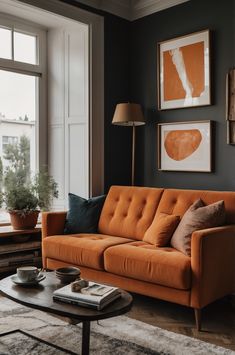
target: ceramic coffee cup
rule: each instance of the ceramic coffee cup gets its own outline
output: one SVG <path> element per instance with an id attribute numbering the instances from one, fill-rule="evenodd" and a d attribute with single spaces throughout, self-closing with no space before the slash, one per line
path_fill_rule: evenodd
<path id="1" fill-rule="evenodd" d="M 25 266 L 17 268 L 17 275 L 19 279 L 23 282 L 27 282 L 34 281 L 38 276 L 40 272 L 40 271 L 37 267 L 33 266 Z"/>

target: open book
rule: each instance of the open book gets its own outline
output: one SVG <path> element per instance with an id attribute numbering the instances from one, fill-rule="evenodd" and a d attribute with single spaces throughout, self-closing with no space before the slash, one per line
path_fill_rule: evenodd
<path id="1" fill-rule="evenodd" d="M 53 292 L 53 299 L 59 301 L 73 304 L 86 307 L 90 307 L 98 310 L 102 310 L 106 306 L 118 298 L 121 294 L 119 289 L 115 287 L 105 285 L 92 282 L 89 282 L 89 286 L 83 289 L 79 292 L 72 292 L 71 285 L 67 285 Z"/>

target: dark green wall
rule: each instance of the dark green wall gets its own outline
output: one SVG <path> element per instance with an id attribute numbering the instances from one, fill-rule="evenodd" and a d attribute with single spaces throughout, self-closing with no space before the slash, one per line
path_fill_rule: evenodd
<path id="1" fill-rule="evenodd" d="M 130 96 L 129 85 L 130 81 L 129 61 L 130 55 L 129 51 L 130 37 L 130 23 L 115 16 L 105 14 L 105 59 L 104 63 L 105 73 L 105 153 L 105 187 L 106 191 L 112 184 L 122 184 L 120 185 L 130 184 L 131 168 L 131 135 L 130 127 L 124 127 L 116 126 L 111 124 L 116 104 L 122 102 L 128 102 Z"/>
<path id="2" fill-rule="evenodd" d="M 145 126 L 137 127 L 136 185 L 157 186 L 182 188 L 235 190 L 235 146 L 226 145 L 225 102 L 225 75 L 229 68 L 233 67 L 235 55 L 235 25 L 233 19 L 235 15 L 234 0 L 226 0 L 222 2 L 211 0 L 192 0 L 188 2 L 145 17 L 133 22 L 127 21 L 102 11 L 90 8 L 74 0 L 65 0 L 63 1 L 104 16 L 105 70 L 105 100 L 104 104 L 105 110 L 105 191 L 113 184 L 130 184 L 131 168 L 131 128 L 112 126 L 111 122 L 115 107 L 118 102 L 132 101 L 142 104 L 147 122 Z M 210 29 L 212 36 L 211 61 L 212 67 L 212 106 L 162 111 L 157 111 L 156 48 L 157 42 L 204 29 Z M 157 144 L 156 127 L 158 122 L 174 122 L 192 120 L 213 120 L 213 173 L 157 172 Z"/>
<path id="3" fill-rule="evenodd" d="M 183 188 L 230 190 L 235 190 L 235 146 L 226 145 L 225 102 L 225 79 L 226 73 L 234 64 L 235 43 L 234 38 L 234 25 L 233 21 L 234 13 L 233 0 L 228 0 L 221 2 L 210 0 L 191 0 L 191 1 L 137 20 L 131 24 L 131 74 L 130 78 L 131 88 L 131 100 L 142 104 L 147 122 L 146 126 L 139 131 L 137 145 L 138 150 L 137 167 L 137 183 L 141 185 Z M 210 29 L 212 37 L 211 57 L 212 71 L 212 105 L 205 107 L 157 111 L 157 91 L 156 70 L 157 66 L 156 57 L 156 48 L 157 42 L 204 29 Z M 165 122 L 186 121 L 192 120 L 214 120 L 213 135 L 213 173 L 157 172 L 157 144 L 156 129 L 157 123 Z"/>

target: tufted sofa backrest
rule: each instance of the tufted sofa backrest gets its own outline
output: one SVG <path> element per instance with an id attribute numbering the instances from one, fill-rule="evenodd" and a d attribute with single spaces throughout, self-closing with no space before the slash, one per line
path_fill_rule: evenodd
<path id="1" fill-rule="evenodd" d="M 163 189 L 159 188 L 155 188 L 120 186 L 112 186 L 109 191 L 102 210 L 99 222 L 99 233 L 139 240 L 142 240 L 145 232 L 151 224 L 156 213 L 157 208 L 163 192 Z"/>
<path id="2" fill-rule="evenodd" d="M 99 222 L 99 233 L 139 240 L 143 239 L 144 234 L 151 224 L 156 214 L 156 218 L 159 213 L 175 214 L 182 217 L 186 211 L 194 201 L 200 198 L 207 205 L 224 199 L 226 211 L 226 224 L 235 223 L 235 192 L 196 190 L 167 189 L 157 188 L 137 187 L 127 186 L 112 186 L 106 198 L 101 214 Z"/>
<path id="3" fill-rule="evenodd" d="M 157 211 L 157 215 L 160 213 L 164 213 L 178 215 L 182 217 L 188 208 L 192 205 L 194 201 L 200 198 L 207 205 L 216 202 L 220 200 L 224 200 L 225 204 L 226 212 L 226 224 L 232 223 L 231 224 L 235 223 L 235 192 L 214 191 L 200 190 L 191 190 L 169 189 L 165 189 L 158 206 Z"/>

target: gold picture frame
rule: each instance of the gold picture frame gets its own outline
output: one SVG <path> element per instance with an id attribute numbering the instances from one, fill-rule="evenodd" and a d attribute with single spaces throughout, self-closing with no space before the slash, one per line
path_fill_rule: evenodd
<path id="1" fill-rule="evenodd" d="M 161 123 L 157 125 L 158 143 L 158 170 L 164 171 L 212 172 L 211 146 L 212 138 L 211 139 L 212 131 L 212 122 L 208 120 L 206 121 L 192 121 L 168 123 Z"/>
<path id="2" fill-rule="evenodd" d="M 158 71 L 157 69 L 158 76 L 157 80 L 158 84 L 158 110 L 203 106 L 211 104 L 210 64 L 210 30 L 204 30 L 172 39 L 160 42 L 157 45 Z"/>

